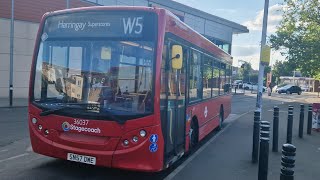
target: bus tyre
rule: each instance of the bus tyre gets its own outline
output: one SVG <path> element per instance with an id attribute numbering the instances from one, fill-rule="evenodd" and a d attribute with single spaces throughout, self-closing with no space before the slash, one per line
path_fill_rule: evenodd
<path id="1" fill-rule="evenodd" d="M 197 145 L 198 141 L 199 130 L 198 128 L 197 121 L 196 119 L 192 119 L 190 126 L 190 132 L 189 130 L 190 138 L 190 149 L 192 149 Z"/>
<path id="2" fill-rule="evenodd" d="M 222 105 L 220 109 L 219 121 L 219 125 L 218 129 L 221 130 L 223 126 L 224 116 L 224 111 Z"/>

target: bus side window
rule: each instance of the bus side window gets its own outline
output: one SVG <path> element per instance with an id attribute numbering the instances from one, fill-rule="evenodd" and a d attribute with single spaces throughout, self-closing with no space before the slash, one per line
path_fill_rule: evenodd
<path id="1" fill-rule="evenodd" d="M 212 74 L 212 61 L 209 56 L 204 55 L 203 58 L 203 99 L 206 99 L 211 98 L 212 82 L 213 79 Z"/>
<path id="2" fill-rule="evenodd" d="M 226 65 L 222 63 L 221 62 L 220 75 L 220 95 L 222 95 L 226 93 L 225 88 L 226 90 L 225 86 L 226 82 L 226 73 L 225 69 Z"/>
<path id="3" fill-rule="evenodd" d="M 201 66 L 201 55 L 200 53 L 196 51 L 192 51 L 190 64 L 189 75 L 189 100 L 190 102 L 200 100 L 201 98 L 202 93 L 202 89 L 201 87 L 202 83 Z"/>
<path id="4" fill-rule="evenodd" d="M 219 61 L 215 60 L 213 62 L 213 71 L 212 86 L 212 97 L 218 96 L 219 94 L 219 82 L 220 84 L 219 77 L 219 73 L 220 75 L 219 69 L 220 65 Z"/>

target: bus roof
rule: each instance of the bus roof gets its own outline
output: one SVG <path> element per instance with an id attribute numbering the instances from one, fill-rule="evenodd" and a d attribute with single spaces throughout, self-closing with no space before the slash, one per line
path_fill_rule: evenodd
<path id="1" fill-rule="evenodd" d="M 165 9 L 168 19 L 166 19 L 167 23 L 166 30 L 168 32 L 170 32 L 188 41 L 205 50 L 215 57 L 219 59 L 222 59 L 227 62 L 227 63 L 232 65 L 232 56 L 220 48 L 212 42 L 196 31 L 183 22 L 175 15 L 171 12 Z"/>

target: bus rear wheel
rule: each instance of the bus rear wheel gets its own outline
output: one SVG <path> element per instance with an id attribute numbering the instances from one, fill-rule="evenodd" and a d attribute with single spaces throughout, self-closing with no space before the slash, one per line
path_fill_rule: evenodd
<path id="1" fill-rule="evenodd" d="M 218 130 L 221 130 L 223 126 L 224 116 L 224 112 L 223 107 L 222 105 L 220 109 L 219 120 L 219 125 Z"/>

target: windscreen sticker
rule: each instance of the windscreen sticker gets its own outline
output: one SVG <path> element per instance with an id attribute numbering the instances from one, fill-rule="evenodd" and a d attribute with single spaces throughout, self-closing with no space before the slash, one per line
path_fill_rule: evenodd
<path id="1" fill-rule="evenodd" d="M 158 145 L 154 143 L 152 143 L 149 147 L 150 152 L 154 153 L 155 152 L 158 150 Z"/>
<path id="2" fill-rule="evenodd" d="M 151 143 L 156 143 L 158 140 L 158 135 L 157 134 L 153 134 L 149 137 L 151 138 L 149 139 Z"/>

